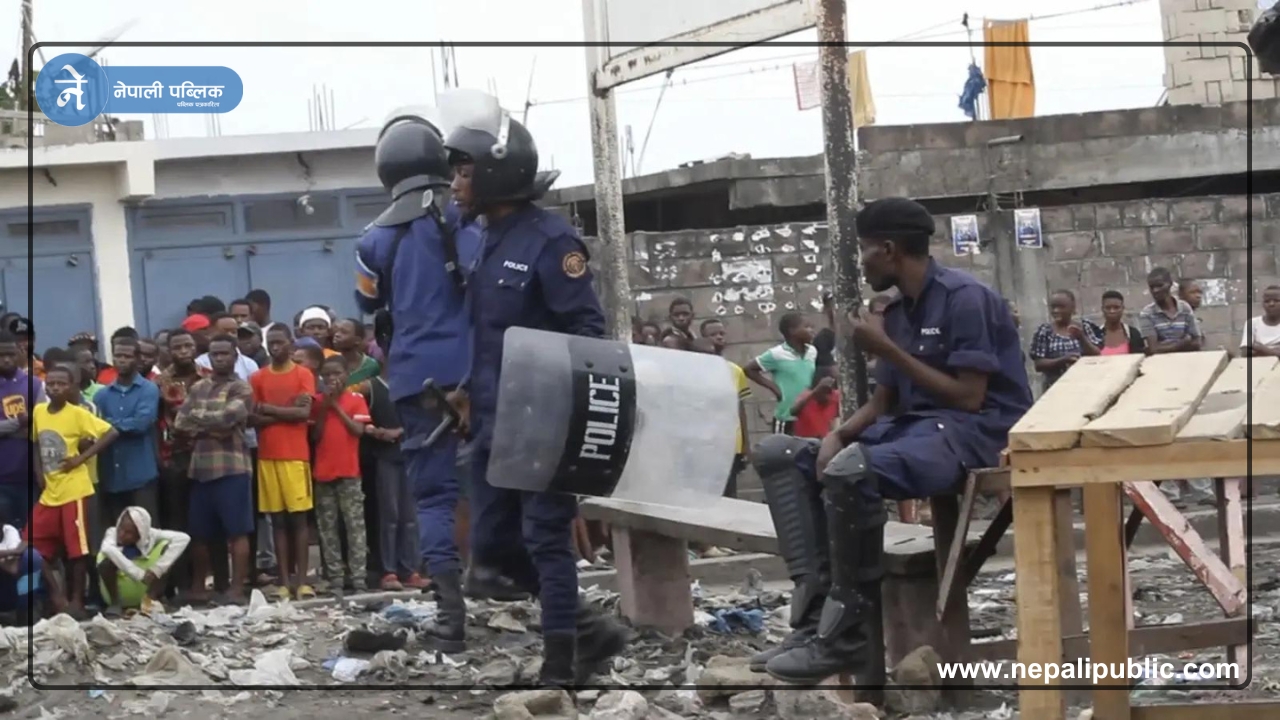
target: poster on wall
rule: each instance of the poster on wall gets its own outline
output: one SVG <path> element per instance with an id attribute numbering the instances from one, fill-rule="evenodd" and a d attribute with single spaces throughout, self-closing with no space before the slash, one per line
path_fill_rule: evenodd
<path id="1" fill-rule="evenodd" d="M 976 215 L 958 215 L 951 218 L 951 233 L 954 255 L 961 256 L 979 253 L 979 235 Z"/>
<path id="2" fill-rule="evenodd" d="M 1014 209 L 1014 215 L 1017 246 L 1021 249 L 1043 249 L 1043 243 L 1040 213 L 1039 208 Z"/>

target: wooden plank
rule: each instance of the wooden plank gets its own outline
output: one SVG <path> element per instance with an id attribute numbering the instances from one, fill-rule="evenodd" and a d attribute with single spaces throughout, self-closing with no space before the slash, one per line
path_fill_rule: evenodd
<path id="1" fill-rule="evenodd" d="M 1135 626 L 1129 633 L 1129 658 L 1140 658 L 1150 655 L 1178 653 L 1184 651 L 1219 647 L 1225 644 L 1243 644 L 1248 642 L 1251 622 L 1246 618 L 1232 618 L 1176 625 Z M 965 661 L 973 662 L 1017 659 L 1017 640 L 998 640 L 998 641 L 972 643 Z M 1083 633 L 1063 637 L 1064 663 L 1090 659 L 1089 635 Z"/>
<path id="2" fill-rule="evenodd" d="M 1074 543 L 1074 512 L 1071 489 L 1055 490 L 1054 506 L 1055 510 L 1055 531 L 1057 535 L 1057 561 L 1061 602 L 1061 611 L 1062 633 L 1067 634 L 1075 634 L 1081 632 L 1084 628 L 1076 561 L 1076 549 Z"/>
<path id="3" fill-rule="evenodd" d="M 1249 436 L 1255 440 L 1280 440 L 1280 367 L 1277 367 L 1265 377 L 1252 397 Z M 1268 472 L 1258 474 L 1273 474 Z"/>
<path id="4" fill-rule="evenodd" d="M 1050 488 L 1015 488 L 1014 492 L 1015 569 L 1018 645 L 1018 661 L 1027 666 L 1034 664 L 1044 667 L 1062 660 L 1062 639 L 1059 582 L 1057 567 L 1057 536 L 1054 524 L 1054 490 Z M 1028 676 L 1020 679 L 1019 708 L 1021 716 L 1038 720 L 1065 720 L 1065 698 L 1058 680 L 1033 679 Z"/>
<path id="5" fill-rule="evenodd" d="M 942 539 L 937 543 L 938 558 L 944 560 L 939 574 L 941 578 L 935 610 L 935 617 L 941 621 L 951 605 L 966 538 L 968 534 L 978 483 L 977 473 L 972 472 L 967 475 L 956 519 L 954 531 L 947 541 L 944 555 Z M 935 533 L 940 533 L 936 520 L 935 509 Z M 967 611 L 967 592 L 965 603 Z"/>
<path id="6" fill-rule="evenodd" d="M 1080 448 L 1068 450 L 1014 453 L 1012 457 L 1013 471 L 1012 481 L 1015 487 L 1076 486 L 1097 483 L 1117 483 L 1141 481 L 1157 481 L 1203 477 L 1237 477 L 1252 474 L 1256 476 L 1280 475 L 1280 441 L 1232 440 L 1216 442 L 1191 442 L 1141 448 Z"/>
<path id="7" fill-rule="evenodd" d="M 778 554 L 776 534 L 768 506 L 757 502 L 718 497 L 694 507 L 667 506 L 612 498 L 592 498 L 581 502 L 580 511 L 585 519 L 602 521 L 613 527 L 621 527 L 676 539 L 752 552 Z M 934 531 L 928 526 L 890 522 L 885 525 L 886 568 L 891 572 L 905 574 L 932 573 L 934 565 Z M 979 539 L 975 536 L 968 539 L 968 544 L 975 546 Z"/>
<path id="8" fill-rule="evenodd" d="M 1086 425 L 1081 432 L 1081 447 L 1141 447 L 1171 444 L 1193 413 L 1229 360 L 1225 350 L 1200 352 L 1154 355 L 1143 359 L 1138 378 L 1120 395 L 1115 404 L 1100 417 Z"/>
<path id="9" fill-rule="evenodd" d="M 1039 399 L 1012 429 L 1009 434 L 1009 449 L 1015 451 L 1068 449 L 1077 445 L 1081 430 L 1093 420 L 1101 416 L 1138 376 L 1142 355 L 1082 357 Z"/>
<path id="10" fill-rule="evenodd" d="M 1246 588 L 1243 580 L 1235 576 L 1223 561 L 1210 549 L 1191 524 L 1153 482 L 1135 482 L 1124 485 L 1124 491 L 1160 533 L 1192 572 L 1208 590 L 1228 616 L 1235 616 L 1246 608 Z"/>
<path id="11" fill-rule="evenodd" d="M 1125 550 L 1121 517 L 1121 486 L 1113 485 L 1092 485 L 1084 488 L 1085 531 L 1090 627 L 1090 652 L 1093 663 L 1106 663 L 1112 667 L 1126 665 L 1129 658 Z M 1129 717 L 1129 677 L 1096 678 L 1093 694 L 1094 715 L 1099 718 L 1116 719 Z"/>
<path id="12" fill-rule="evenodd" d="M 671 636 L 678 635 L 694 624 L 694 617 L 687 544 L 681 540 L 616 527 L 612 531 L 622 613 L 637 627 L 654 627 Z"/>
<path id="13" fill-rule="evenodd" d="M 1237 439 L 1244 436 L 1248 412 L 1248 401 L 1259 385 L 1280 363 L 1280 357 L 1262 357 L 1246 358 L 1231 359 L 1205 396 L 1191 418 L 1178 434 L 1177 441 L 1217 440 Z"/>
<path id="14" fill-rule="evenodd" d="M 1242 584 L 1247 582 L 1247 557 L 1245 547 L 1246 540 L 1242 508 L 1241 491 L 1244 481 L 1242 477 L 1215 480 L 1215 492 L 1217 497 L 1219 548 L 1220 556 L 1231 572 Z M 1228 644 L 1226 648 L 1227 660 L 1238 665 L 1242 677 L 1248 677 L 1250 673 L 1250 659 L 1249 646 L 1245 644 Z"/>

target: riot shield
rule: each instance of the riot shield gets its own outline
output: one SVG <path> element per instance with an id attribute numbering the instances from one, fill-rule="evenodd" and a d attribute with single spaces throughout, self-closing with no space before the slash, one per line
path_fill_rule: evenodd
<path id="1" fill-rule="evenodd" d="M 506 332 L 496 417 L 487 479 L 492 486 L 529 491 L 549 491 L 671 505 L 692 505 L 723 494 L 735 455 L 738 429 L 738 395 L 727 361 L 717 356 L 513 327 Z"/>

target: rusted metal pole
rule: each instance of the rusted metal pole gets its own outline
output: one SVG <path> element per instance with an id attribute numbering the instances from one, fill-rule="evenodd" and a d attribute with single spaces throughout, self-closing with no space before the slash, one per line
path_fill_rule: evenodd
<path id="1" fill-rule="evenodd" d="M 834 295 L 836 307 L 836 334 L 841 340 L 838 366 L 840 386 L 844 389 L 842 410 L 846 416 L 867 402 L 868 396 L 866 359 L 853 342 L 843 318 L 851 310 L 862 312 L 860 255 L 855 230 L 857 202 L 855 127 L 848 71 L 848 50 L 845 44 L 846 0 L 821 0 L 818 5 L 819 64 L 822 99 L 828 240 L 834 271 Z"/>
<path id="2" fill-rule="evenodd" d="M 625 232 L 616 106 L 612 90 L 597 91 L 596 76 L 605 59 L 606 47 L 588 45 L 585 49 L 588 61 L 588 91 L 594 171 L 595 203 L 598 239 L 605 252 L 601 282 L 610 335 L 618 340 L 629 340 L 634 307 L 629 280 L 630 249 Z M 589 42 L 602 39 L 595 0 L 583 0 L 584 20 Z"/>

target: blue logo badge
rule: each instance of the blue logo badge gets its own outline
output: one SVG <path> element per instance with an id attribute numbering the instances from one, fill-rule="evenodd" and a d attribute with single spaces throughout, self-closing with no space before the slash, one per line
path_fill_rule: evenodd
<path id="1" fill-rule="evenodd" d="M 107 75 L 99 64 L 91 58 L 77 53 L 67 53 L 55 57 L 44 65 L 37 77 L 34 89 L 35 99 L 41 111 L 53 122 L 60 125 L 73 127 L 85 125 L 101 114 L 109 99 Z"/>
<path id="2" fill-rule="evenodd" d="M 229 68 L 216 66 L 109 66 L 106 71 L 110 89 L 106 112 L 114 114 L 139 113 L 183 114 L 194 113 L 207 114 L 226 113 L 238 106 L 243 96 L 243 83 L 237 73 Z"/>

